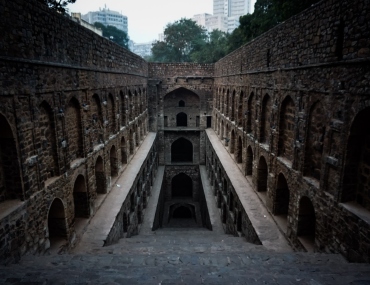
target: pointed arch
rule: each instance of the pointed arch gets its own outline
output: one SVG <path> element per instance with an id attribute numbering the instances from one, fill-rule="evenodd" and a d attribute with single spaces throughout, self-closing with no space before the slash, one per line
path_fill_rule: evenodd
<path id="1" fill-rule="evenodd" d="M 127 104 L 126 101 L 126 97 L 121 89 L 120 94 L 120 107 L 121 105 L 120 112 L 121 126 L 125 126 L 127 122 L 125 121 L 127 120 L 126 115 Z"/>
<path id="2" fill-rule="evenodd" d="M 354 118 L 352 122 L 346 148 L 344 173 L 343 178 L 343 186 L 341 195 L 341 202 L 348 202 L 352 201 L 363 207 L 368 211 L 370 211 L 370 196 L 367 194 L 370 193 L 369 180 L 364 178 L 368 176 L 368 170 L 370 167 L 370 163 L 369 159 L 370 155 L 370 123 L 370 107 L 367 107 L 358 113 Z"/>
<path id="3" fill-rule="evenodd" d="M 19 158 L 17 150 L 17 143 L 12 129 L 6 117 L 0 114 L 0 184 L 1 188 L 0 197 L 0 201 L 8 200 L 13 199 L 19 199 L 23 200 L 24 197 L 22 188 L 22 184 L 20 168 Z"/>
<path id="4" fill-rule="evenodd" d="M 235 151 L 235 142 L 236 138 L 234 129 L 231 131 L 230 146 L 230 153 L 232 153 L 232 155 Z"/>
<path id="5" fill-rule="evenodd" d="M 237 91 L 233 90 L 231 98 L 231 110 L 230 119 L 231 121 L 235 121 L 235 100 L 236 92 Z"/>
<path id="6" fill-rule="evenodd" d="M 122 136 L 120 145 L 121 147 L 121 164 L 127 164 L 127 150 L 126 141 L 124 137 Z"/>
<path id="7" fill-rule="evenodd" d="M 103 160 L 101 156 L 98 156 L 98 157 L 95 164 L 95 176 L 96 188 L 96 192 L 99 194 L 103 194 L 107 193 L 106 177 L 104 169 L 104 164 Z"/>
<path id="8" fill-rule="evenodd" d="M 180 138 L 178 139 L 172 143 L 171 148 L 171 162 L 192 162 L 193 160 L 193 144 L 188 140 L 184 138 Z"/>
<path id="9" fill-rule="evenodd" d="M 252 176 L 253 172 L 253 152 L 251 146 L 248 146 L 247 150 L 246 165 L 246 172 L 245 170 L 246 176 Z"/>
<path id="10" fill-rule="evenodd" d="M 285 177 L 281 172 L 278 177 L 276 190 L 274 204 L 274 214 L 276 215 L 280 215 L 285 219 L 287 219 L 287 217 L 289 209 L 290 196 L 290 192 L 287 181 Z"/>
<path id="11" fill-rule="evenodd" d="M 116 147 L 113 144 L 110 150 L 110 173 L 111 177 L 115 177 L 118 176 L 118 163 Z"/>
<path id="12" fill-rule="evenodd" d="M 236 161 L 238 164 L 242 163 L 242 159 L 243 145 L 242 141 L 241 136 L 238 136 L 237 146 L 236 151 Z"/>
<path id="13" fill-rule="evenodd" d="M 258 163 L 257 174 L 257 191 L 260 192 L 265 192 L 267 191 L 268 173 L 268 167 L 265 158 L 262 156 L 261 156 Z"/>
<path id="14" fill-rule="evenodd" d="M 305 146 L 305 151 L 304 170 L 303 172 L 304 176 L 308 176 L 320 180 L 323 148 L 325 132 L 325 111 L 321 103 L 322 102 L 316 102 L 312 107 L 310 112 L 308 126 L 306 141 Z"/>
<path id="15" fill-rule="evenodd" d="M 293 146 L 295 137 L 294 133 L 295 129 L 295 106 L 293 101 L 291 97 L 287 96 L 284 100 L 281 105 L 280 112 L 279 133 L 278 150 L 278 156 L 283 157 L 293 162 L 294 152 Z"/>
<path id="16" fill-rule="evenodd" d="M 176 115 L 176 126 L 185 126 L 186 128 L 187 124 L 187 114 L 183 112 L 181 112 Z"/>
<path id="17" fill-rule="evenodd" d="M 82 125 L 81 118 L 80 105 L 77 99 L 74 96 L 69 102 L 65 113 L 66 129 L 68 140 L 68 147 L 69 163 L 78 158 L 84 157 L 83 148 Z"/>
<path id="18" fill-rule="evenodd" d="M 243 111 L 243 107 L 244 95 L 243 91 L 241 91 L 239 96 L 238 109 L 238 127 L 243 127 L 243 118 L 244 116 Z"/>
<path id="19" fill-rule="evenodd" d="M 85 180 L 84 176 L 80 174 L 81 175 L 78 175 L 74 183 L 73 191 L 74 205 L 75 217 L 80 218 L 88 218 L 90 215 L 90 209 Z"/>
<path id="20" fill-rule="evenodd" d="M 184 173 L 180 173 L 178 174 L 172 178 L 171 185 L 171 191 L 172 197 L 193 197 L 193 182 L 191 178 L 191 177 Z"/>
<path id="21" fill-rule="evenodd" d="M 255 102 L 254 98 L 254 94 L 252 91 L 251 93 L 248 100 L 247 111 L 247 133 L 251 133 L 254 134 L 254 120 L 255 120 L 254 116 L 255 106 L 254 107 Z"/>
<path id="22" fill-rule="evenodd" d="M 270 118 L 271 114 L 271 107 L 272 109 L 271 102 L 272 100 L 268 94 L 265 94 L 265 95 L 262 102 L 261 123 L 260 138 L 260 142 L 263 143 L 269 143 L 270 138 L 271 126 Z"/>
<path id="23" fill-rule="evenodd" d="M 297 229 L 297 236 L 304 236 L 306 237 L 306 241 L 308 240 L 312 245 L 314 244 L 315 236 L 315 226 L 316 220 L 314 207 L 311 201 L 307 196 L 304 196 L 300 199 L 299 204 L 298 220 Z"/>
<path id="24" fill-rule="evenodd" d="M 60 240 L 67 241 L 68 234 L 67 231 L 67 224 L 64 204 L 59 198 L 55 198 L 51 204 L 49 208 L 47 220 L 50 245 L 51 248 L 58 244 Z"/>
<path id="25" fill-rule="evenodd" d="M 38 127 L 39 135 L 39 140 L 41 143 L 42 152 L 40 152 L 39 159 L 43 166 L 40 170 L 40 174 L 43 181 L 55 176 L 59 175 L 58 157 L 56 140 L 55 127 L 55 123 L 53 113 L 53 111 L 50 106 L 46 101 L 43 101 L 38 108 L 40 112 L 38 117 L 39 129 Z"/>

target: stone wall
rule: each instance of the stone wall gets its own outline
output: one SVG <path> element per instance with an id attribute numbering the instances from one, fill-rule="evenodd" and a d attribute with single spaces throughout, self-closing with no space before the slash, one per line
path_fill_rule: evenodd
<path id="1" fill-rule="evenodd" d="M 0 47 L 0 174 L 0 200 L 1 204 L 0 219 L 0 255 L 3 262 L 17 261 L 25 253 L 35 254 L 42 253 L 52 247 L 56 238 L 64 240 L 65 249 L 73 245 L 83 232 L 85 222 L 93 216 L 103 199 L 97 199 L 97 195 L 106 195 L 117 176 L 124 171 L 148 131 L 148 114 L 146 101 L 148 65 L 143 59 L 84 28 L 34 1 L 15 0 L 0 3 L 2 41 Z M 138 224 L 133 217 L 129 232 L 137 231 Z"/>
<path id="2" fill-rule="evenodd" d="M 246 178 L 250 181 L 286 236 L 298 250 L 341 253 L 351 261 L 369 262 L 370 238 L 370 209 L 368 201 L 367 170 L 369 163 L 367 157 L 367 138 L 370 130 L 363 123 L 369 119 L 370 70 L 369 27 L 370 7 L 368 1 L 332 1 L 323 1 L 276 27 L 225 57 L 215 64 L 213 128 L 234 156 L 236 163 L 240 163 Z"/>

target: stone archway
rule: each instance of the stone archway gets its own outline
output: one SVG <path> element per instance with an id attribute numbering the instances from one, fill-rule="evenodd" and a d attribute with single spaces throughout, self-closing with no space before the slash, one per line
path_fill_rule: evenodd
<path id="1" fill-rule="evenodd" d="M 171 162 L 192 162 L 193 160 L 193 144 L 188 140 L 184 138 L 180 138 L 178 139 L 172 143 L 171 148 Z"/>
<path id="2" fill-rule="evenodd" d="M 103 160 L 101 156 L 98 156 L 98 157 L 95 164 L 95 176 L 96 188 L 96 192 L 99 194 L 103 194 L 107 193 L 106 177 L 104 169 L 104 165 Z"/>
<path id="3" fill-rule="evenodd" d="M 175 197 L 192 197 L 193 195 L 193 182 L 190 176 L 189 176 L 184 173 L 179 173 L 179 174 L 173 177 L 171 183 L 171 194 L 172 198 Z"/>
<path id="4" fill-rule="evenodd" d="M 268 169 L 268 167 L 265 159 L 262 155 L 259 160 L 257 171 L 257 191 L 260 192 L 266 192 L 267 190 Z"/>
<path id="5" fill-rule="evenodd" d="M 20 171 L 17 148 L 17 144 L 10 125 L 7 120 L 4 116 L 0 114 L 0 175 L 0 181 L 3 189 L 0 193 L 0 201 L 14 199 L 23 199 L 22 183 L 20 177 Z"/>
<path id="6" fill-rule="evenodd" d="M 49 209 L 47 222 L 48 224 L 48 231 L 50 244 L 50 248 L 54 248 L 54 246 L 59 247 L 60 244 L 66 242 L 68 237 L 66 216 L 65 213 L 65 208 L 63 202 L 59 198 L 55 198 L 52 203 Z"/>
<path id="7" fill-rule="evenodd" d="M 114 145 L 111 147 L 110 154 L 110 173 L 111 177 L 115 177 L 118 176 L 118 162 L 116 149 Z"/>
<path id="8" fill-rule="evenodd" d="M 77 218 L 88 218 L 90 215 L 90 209 L 86 186 L 85 179 L 83 175 L 78 175 L 75 181 L 73 189 L 74 206 L 75 216 Z"/>

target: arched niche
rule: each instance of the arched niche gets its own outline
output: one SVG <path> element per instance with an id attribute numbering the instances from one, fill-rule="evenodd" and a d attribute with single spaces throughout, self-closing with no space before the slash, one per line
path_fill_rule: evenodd
<path id="1" fill-rule="evenodd" d="M 15 199 L 19 199 L 23 200 L 23 193 L 21 180 L 20 173 L 20 169 L 17 148 L 17 144 L 12 130 L 10 125 L 5 117 L 0 113 L 0 190 L 0 202 L 6 200 Z"/>
<path id="2" fill-rule="evenodd" d="M 171 162 L 192 162 L 193 160 L 193 144 L 188 140 L 184 138 L 180 138 L 178 139 L 172 143 L 171 148 Z"/>
<path id="3" fill-rule="evenodd" d="M 193 182 L 191 178 L 187 175 L 183 173 L 180 173 L 172 178 L 171 185 L 171 193 L 173 198 L 176 197 L 192 197 L 193 195 Z"/>
<path id="4" fill-rule="evenodd" d="M 86 186 L 85 179 L 83 175 L 78 175 L 75 181 L 73 189 L 74 207 L 75 213 L 75 217 L 78 218 L 88 218 L 90 215 L 89 199 L 88 198 Z"/>
<path id="5" fill-rule="evenodd" d="M 52 248 L 67 240 L 67 225 L 65 212 L 65 208 L 63 202 L 59 198 L 55 198 L 49 208 L 47 223 L 48 223 L 48 230 L 50 243 L 50 247 Z"/>
<path id="6" fill-rule="evenodd" d="M 107 188 L 106 183 L 107 183 L 104 169 L 104 165 L 103 160 L 101 156 L 98 156 L 98 157 L 95 164 L 95 176 L 96 188 L 96 192 L 99 194 L 103 194 L 107 193 Z"/>

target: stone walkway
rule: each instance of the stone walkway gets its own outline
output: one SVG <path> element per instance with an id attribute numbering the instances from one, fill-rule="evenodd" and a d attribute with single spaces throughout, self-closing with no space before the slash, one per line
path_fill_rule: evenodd
<path id="1" fill-rule="evenodd" d="M 242 237 L 234 237 L 223 233 L 220 219 L 208 181 L 202 181 L 214 231 L 203 228 L 164 228 L 152 232 L 156 202 L 164 172 L 164 167 L 159 167 L 152 192 L 140 231 L 138 236 L 121 239 L 118 243 L 102 248 L 98 242 L 92 242 L 94 221 L 86 232 L 86 240 L 82 239 L 80 246 L 76 247 L 73 252 L 63 255 L 52 254 L 43 256 L 24 256 L 20 263 L 7 266 L 0 266 L 0 284 L 33 284 L 38 285 L 45 284 L 104 284 L 108 285 L 119 284 L 133 285 L 138 284 L 220 284 L 254 284 L 287 285 L 291 284 L 304 285 L 370 285 L 370 264 L 349 264 L 339 255 L 304 253 L 293 253 L 288 249 L 278 252 L 272 247 L 247 243 Z M 201 178 L 206 177 L 205 167 L 201 167 Z"/>

